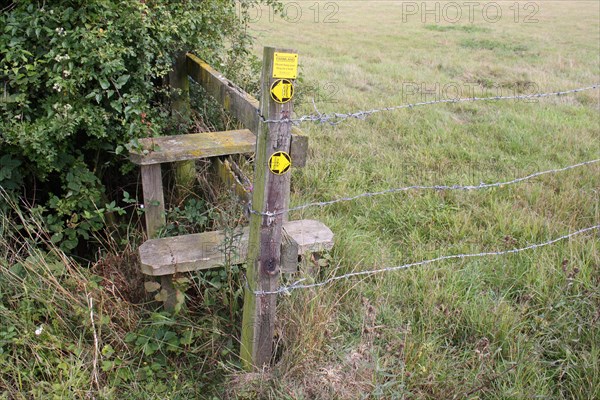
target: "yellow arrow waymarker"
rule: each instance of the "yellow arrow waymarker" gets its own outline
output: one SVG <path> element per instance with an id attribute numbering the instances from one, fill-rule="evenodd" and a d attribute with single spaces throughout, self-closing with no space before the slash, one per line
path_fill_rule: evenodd
<path id="1" fill-rule="evenodd" d="M 270 94 L 272 99 L 276 102 L 282 104 L 289 102 L 293 97 L 294 93 L 294 89 L 293 85 L 291 81 L 287 79 L 280 79 L 273 82 L 271 86 Z"/>
<path id="2" fill-rule="evenodd" d="M 291 158 L 288 153 L 279 151 L 270 156 L 269 163 L 269 170 L 276 175 L 280 175 L 284 174 L 290 170 L 291 164 Z"/>

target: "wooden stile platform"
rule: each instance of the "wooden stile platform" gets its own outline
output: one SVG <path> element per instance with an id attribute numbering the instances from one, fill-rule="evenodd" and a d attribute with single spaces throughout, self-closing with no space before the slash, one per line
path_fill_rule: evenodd
<path id="1" fill-rule="evenodd" d="M 131 148 L 130 153 L 130 160 L 134 163 L 140 165 L 147 165 L 220 156 L 227 155 L 249 153 L 255 152 L 256 137 L 249 129 L 242 129 L 220 132 L 208 132 L 151 138 L 145 138 L 138 140 L 142 148 Z"/>
<path id="2" fill-rule="evenodd" d="M 153 239 L 147 241 L 140 246 L 139 250 L 142 272 L 147 275 L 158 276 L 173 274 L 179 272 L 186 272 L 213 268 L 222 266 L 228 262 L 232 264 L 241 264 L 246 261 L 248 246 L 249 228 L 245 227 L 234 234 L 229 249 L 224 249 L 224 243 L 228 242 L 223 231 L 215 231 L 167 238 Z M 298 220 L 285 223 L 283 228 L 288 236 L 296 243 L 298 256 L 306 254 L 331 250 L 333 246 L 333 232 L 326 226 L 317 220 Z M 230 259 L 225 259 L 228 252 Z"/>

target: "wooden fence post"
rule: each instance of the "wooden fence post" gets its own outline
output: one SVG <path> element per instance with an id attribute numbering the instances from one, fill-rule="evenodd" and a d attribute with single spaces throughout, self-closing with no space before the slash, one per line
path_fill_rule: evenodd
<path id="1" fill-rule="evenodd" d="M 184 125 L 187 127 L 191 113 L 191 109 L 189 93 L 189 80 L 187 68 L 187 57 L 185 52 L 180 52 L 175 57 L 173 69 L 169 74 L 169 85 L 174 89 L 171 93 L 172 97 L 172 105 L 171 107 L 173 116 L 178 125 Z M 195 183 L 196 179 L 195 160 L 188 160 L 175 163 L 175 179 L 177 196 L 182 200 Z M 178 134 L 183 133 L 187 133 L 187 128 L 185 132 L 177 132 Z"/>
<path id="2" fill-rule="evenodd" d="M 246 279 L 241 340 L 241 357 L 244 368 L 250 371 L 268 365 L 271 360 L 276 307 L 276 295 L 256 296 L 254 290 L 271 291 L 278 287 L 280 271 L 283 215 L 269 216 L 257 215 L 252 213 L 250 223 Z M 267 123 L 260 119 L 257 134 L 254 181 L 252 199 L 252 210 L 263 213 L 280 211 L 286 208 L 290 189 L 290 167 L 285 160 L 287 156 L 277 152 L 289 153 L 291 140 L 291 123 Z M 265 47 L 263 55 L 263 63 L 261 83 L 260 114 L 267 120 L 278 120 L 292 117 L 293 105 L 293 88 L 292 83 L 297 73 L 297 52 L 294 50 Z M 280 162 L 279 167 L 273 162 Z"/>
<path id="3" fill-rule="evenodd" d="M 146 225 L 148 239 L 152 239 L 157 238 L 159 229 L 165 225 L 166 221 L 165 215 L 164 194 L 162 181 L 161 164 L 141 165 L 142 182 Z M 166 297 L 164 304 L 165 309 L 173 312 L 176 302 L 176 293 L 173 284 L 172 275 L 161 276 L 161 288 L 166 291 Z"/>

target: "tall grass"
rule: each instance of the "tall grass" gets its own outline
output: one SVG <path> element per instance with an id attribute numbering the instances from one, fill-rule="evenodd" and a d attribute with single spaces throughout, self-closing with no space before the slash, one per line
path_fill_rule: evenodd
<path id="1" fill-rule="evenodd" d="M 132 306 L 110 295 L 102 288 L 99 277 L 89 273 L 54 245 L 51 241 L 39 219 L 22 211 L 13 202 L 10 215 L 2 214 L 0 218 L 1 235 L 0 242 L 0 357 L 2 367 L 0 377 L 0 396 L 9 399 L 53 397 L 58 398 L 85 398 L 86 394 L 97 393 L 100 388 L 101 359 L 99 343 L 117 349 L 123 349 L 122 338 L 126 332 L 137 324 L 138 319 Z M 3 200 L 10 201 L 2 191 Z"/>
<path id="2" fill-rule="evenodd" d="M 115 399 L 220 398 L 223 390 L 221 382 L 237 362 L 232 351 L 238 346 L 234 338 L 235 331 L 224 307 L 214 305 L 215 297 L 219 297 L 200 284 L 195 290 L 205 291 L 207 305 L 201 303 L 202 297 L 190 289 L 189 309 L 179 315 L 172 315 L 161 311 L 158 303 L 144 292 L 144 280 L 141 276 L 135 255 L 130 248 L 120 248 L 107 239 L 96 260 L 87 262 L 68 256 L 53 244 L 42 221 L 34 214 L 13 202 L 2 191 L 3 201 L 12 205 L 0 217 L 0 399 L 73 399 Z"/>

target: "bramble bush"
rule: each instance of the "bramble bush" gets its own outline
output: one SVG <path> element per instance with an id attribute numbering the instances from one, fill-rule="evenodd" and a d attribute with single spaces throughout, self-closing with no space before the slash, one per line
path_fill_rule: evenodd
<path id="1" fill-rule="evenodd" d="M 273 4 L 274 0 L 248 0 L 236 9 L 236 3 L 229 0 L 180 1 L 174 0 L 94 0 L 88 1 L 57 0 L 50 2 L 20 1 L 0 1 L 0 159 L 0 184 L 4 189 L 34 205 L 54 234 L 53 241 L 69 252 L 83 239 L 88 239 L 91 233 L 105 226 L 106 215 L 112 210 L 119 210 L 114 182 L 122 182 L 129 165 L 122 152 L 126 143 L 142 136 L 174 133 L 168 109 L 169 91 L 164 83 L 176 53 L 183 51 L 193 51 L 212 63 L 227 67 L 230 74 L 243 71 L 248 59 L 250 39 L 245 30 L 247 16 L 244 12 L 251 3 Z"/>

